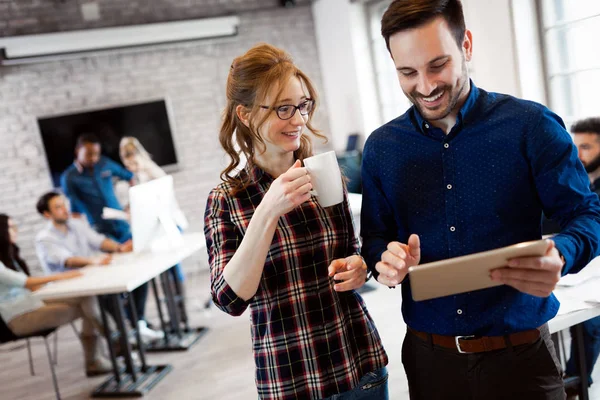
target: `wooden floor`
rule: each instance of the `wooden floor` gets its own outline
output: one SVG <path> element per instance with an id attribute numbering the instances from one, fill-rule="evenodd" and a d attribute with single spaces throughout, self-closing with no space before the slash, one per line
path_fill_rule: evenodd
<path id="1" fill-rule="evenodd" d="M 236 400 L 257 398 L 254 382 L 254 366 L 251 351 L 248 314 L 235 318 L 229 316 L 214 308 L 206 312 L 202 306 L 208 295 L 208 277 L 205 271 L 190 276 L 187 283 L 188 309 L 194 326 L 208 326 L 210 331 L 190 350 L 183 352 L 148 354 L 149 363 L 160 364 L 168 363 L 173 365 L 174 370 L 144 397 L 149 400 L 190 399 L 201 399 Z M 21 343 L 13 343 L 0 347 L 0 400 L 50 400 L 55 399 L 43 341 L 35 339 L 32 348 L 37 376 L 30 377 L 26 349 Z M 408 399 L 406 379 L 400 357 L 401 343 L 405 333 L 405 327 L 400 314 L 400 290 L 390 290 L 378 285 L 378 289 L 365 294 L 364 298 L 377 325 L 389 356 L 390 396 L 392 400 Z M 57 375 L 63 400 L 87 399 L 94 388 L 104 381 L 104 377 L 89 379 L 84 376 L 82 355 L 79 342 L 68 325 L 59 330 Z M 600 400 L 600 383 L 591 387 L 590 399 Z M 155 304 L 151 299 L 148 304 L 148 314 L 151 321 L 154 315 Z M 594 375 L 595 382 L 600 382 L 600 368 L 596 368 Z"/>

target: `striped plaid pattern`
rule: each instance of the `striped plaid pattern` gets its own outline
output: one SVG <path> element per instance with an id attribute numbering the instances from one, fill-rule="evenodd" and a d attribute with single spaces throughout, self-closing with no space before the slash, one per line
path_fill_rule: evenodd
<path id="1" fill-rule="evenodd" d="M 354 291 L 337 293 L 333 289 L 333 280 L 328 277 L 328 266 L 332 260 L 359 253 L 347 197 L 342 204 L 324 209 L 313 198 L 280 218 L 264 268 L 262 280 L 255 296 L 247 302 L 238 297 L 223 278 L 223 270 L 238 248 L 255 209 L 260 203 L 274 178 L 257 167 L 248 167 L 240 173 L 249 176 L 253 184 L 233 197 L 228 194 L 225 182 L 210 192 L 205 215 L 205 232 L 209 257 L 212 296 L 217 307 L 232 315 L 240 315 L 250 306 L 252 342 L 256 368 L 256 381 L 259 397 L 263 399 L 319 399 L 350 390 L 356 386 L 362 376 L 385 366 L 388 360 L 375 326 L 360 295 Z"/>

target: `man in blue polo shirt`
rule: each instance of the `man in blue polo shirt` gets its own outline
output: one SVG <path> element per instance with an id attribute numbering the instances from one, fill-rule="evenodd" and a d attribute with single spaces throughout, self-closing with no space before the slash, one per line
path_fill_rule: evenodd
<path id="1" fill-rule="evenodd" d="M 466 27 L 460 0 L 394 0 L 382 18 L 382 32 L 396 68 L 401 88 L 414 105 L 406 113 L 375 130 L 365 144 L 362 169 L 363 201 L 361 220 L 362 250 L 368 266 L 379 282 L 391 287 L 401 284 L 403 317 L 408 327 L 402 350 L 402 360 L 407 375 L 411 399 L 564 399 L 565 394 L 560 368 L 546 323 L 556 315 L 559 305 L 552 292 L 562 274 L 577 272 L 599 253 L 600 223 L 600 201 L 590 190 L 587 177 L 571 139 L 560 118 L 542 105 L 477 88 L 469 78 L 467 64 L 472 54 L 472 34 Z M 504 284 L 498 287 L 418 302 L 412 299 L 407 267 L 492 249 L 541 238 L 541 211 L 559 222 L 562 231 L 549 242 L 545 256 L 511 260 L 508 267 L 492 271 L 491 279 Z"/>
<path id="2" fill-rule="evenodd" d="M 133 178 L 133 174 L 110 159 L 101 155 L 101 147 L 99 139 L 93 134 L 85 133 L 78 138 L 75 150 L 76 159 L 72 165 L 64 171 L 61 177 L 61 188 L 70 201 L 72 212 L 76 214 L 85 214 L 89 221 L 95 230 L 121 243 L 131 239 L 131 232 L 128 222 L 121 220 L 103 220 L 102 211 L 104 207 L 122 210 L 121 206 L 115 194 L 113 178 L 129 181 Z"/>

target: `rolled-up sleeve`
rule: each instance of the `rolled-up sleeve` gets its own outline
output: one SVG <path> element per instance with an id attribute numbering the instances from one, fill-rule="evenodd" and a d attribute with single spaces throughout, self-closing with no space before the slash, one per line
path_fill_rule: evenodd
<path id="1" fill-rule="evenodd" d="M 204 230 L 206 241 L 210 271 L 211 289 L 212 298 L 217 307 L 228 314 L 236 316 L 241 315 L 250 304 L 238 296 L 224 279 L 223 273 L 226 266 L 237 250 L 243 237 L 241 233 L 231 220 L 230 210 L 227 202 L 226 193 L 218 188 L 212 190 L 208 198 L 204 220 L 205 226 Z"/>
<path id="2" fill-rule="evenodd" d="M 28 277 L 23 273 L 12 270 L 8 268 L 0 261 L 0 283 L 5 286 L 12 287 L 25 287 L 26 282 Z"/>
<path id="3" fill-rule="evenodd" d="M 74 221 L 73 219 L 72 223 L 78 224 L 78 232 L 85 237 L 88 244 L 95 250 L 100 250 L 103 242 L 107 237 L 97 232 L 87 223 L 83 221 Z"/>

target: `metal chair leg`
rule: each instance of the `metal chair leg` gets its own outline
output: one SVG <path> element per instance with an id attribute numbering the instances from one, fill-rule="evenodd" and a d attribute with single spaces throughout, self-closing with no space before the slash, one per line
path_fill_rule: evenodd
<path id="1" fill-rule="evenodd" d="M 30 341 L 30 339 L 26 339 L 28 354 L 30 368 L 30 372 L 31 376 L 35 376 L 34 366 L 32 356 Z"/>
<path id="2" fill-rule="evenodd" d="M 52 356 L 49 344 L 48 345 L 47 337 L 44 337 L 44 341 L 48 358 L 53 380 L 53 383 L 57 400 L 61 400 L 58 384 L 55 371 L 55 366 L 53 362 Z"/>
<path id="3" fill-rule="evenodd" d="M 58 328 L 54 333 L 54 356 L 53 360 L 55 366 L 56 365 L 58 364 L 57 356 L 58 358 Z"/>

